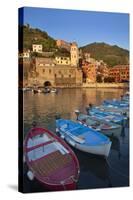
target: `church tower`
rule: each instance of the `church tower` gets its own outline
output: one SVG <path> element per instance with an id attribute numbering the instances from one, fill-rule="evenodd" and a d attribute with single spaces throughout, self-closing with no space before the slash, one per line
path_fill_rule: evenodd
<path id="1" fill-rule="evenodd" d="M 71 66 L 76 66 L 77 68 L 79 61 L 79 53 L 78 46 L 76 42 L 73 42 L 71 45 L 70 53 L 71 55 Z"/>

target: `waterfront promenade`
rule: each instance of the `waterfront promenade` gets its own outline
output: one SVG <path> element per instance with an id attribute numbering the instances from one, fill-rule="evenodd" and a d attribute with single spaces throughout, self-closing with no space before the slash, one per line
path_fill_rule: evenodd
<path id="1" fill-rule="evenodd" d="M 82 87 L 85 88 L 129 88 L 129 83 L 83 83 Z"/>

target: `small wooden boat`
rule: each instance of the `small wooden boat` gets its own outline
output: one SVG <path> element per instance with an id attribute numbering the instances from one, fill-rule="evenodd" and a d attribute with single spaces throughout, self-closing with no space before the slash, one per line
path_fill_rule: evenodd
<path id="1" fill-rule="evenodd" d="M 100 120 L 93 116 L 86 115 L 79 112 L 78 117 L 77 115 L 77 120 L 84 125 L 86 125 L 91 128 L 97 131 L 99 131 L 108 136 L 112 136 L 119 137 L 121 134 L 122 130 L 122 126 L 114 123 L 103 121 L 105 120 Z"/>
<path id="2" fill-rule="evenodd" d="M 79 175 L 79 164 L 77 159 L 74 153 L 66 143 L 57 136 L 51 132 L 43 128 L 39 128 L 35 127 L 36 128 L 32 128 L 28 134 L 25 139 L 24 146 L 24 152 L 26 163 L 28 164 L 29 170 L 27 174 L 30 180 L 33 180 L 34 177 L 44 185 L 47 189 L 56 191 L 61 190 L 71 190 L 76 189 L 76 182 L 78 181 Z"/>
<path id="3" fill-rule="evenodd" d="M 99 155 L 107 157 L 108 156 L 110 151 L 111 143 L 110 139 L 104 135 L 86 126 L 82 125 L 77 122 L 71 121 L 72 120 L 57 119 L 56 122 L 57 131 L 59 132 L 62 138 L 66 140 L 69 144 L 77 149 L 82 150 L 80 151 L 87 152 L 93 154 Z"/>
<path id="4" fill-rule="evenodd" d="M 104 112 L 99 110 L 95 108 L 93 108 L 87 107 L 86 110 L 87 110 L 87 114 L 95 117 L 99 119 L 100 120 L 104 120 L 108 122 L 111 122 L 124 126 L 127 124 L 127 117 L 120 115 L 114 114 L 113 112 L 113 114 L 109 112 Z"/>

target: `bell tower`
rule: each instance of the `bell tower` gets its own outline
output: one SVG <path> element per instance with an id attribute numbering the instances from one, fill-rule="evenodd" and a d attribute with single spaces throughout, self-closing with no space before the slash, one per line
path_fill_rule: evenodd
<path id="1" fill-rule="evenodd" d="M 77 68 L 79 61 L 79 53 L 78 46 L 76 42 L 73 42 L 71 45 L 70 53 L 71 55 L 71 66 L 76 66 Z"/>

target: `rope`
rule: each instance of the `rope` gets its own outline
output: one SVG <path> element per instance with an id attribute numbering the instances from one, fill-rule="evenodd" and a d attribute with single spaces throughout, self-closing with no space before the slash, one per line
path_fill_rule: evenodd
<path id="1" fill-rule="evenodd" d="M 119 175 L 120 175 L 125 178 L 128 179 L 130 178 L 122 172 L 121 172 L 117 170 L 113 167 L 112 167 L 110 163 L 107 159 L 106 157 L 106 161 L 109 167 Z"/>

